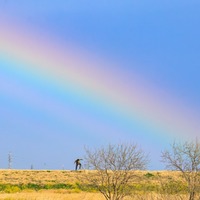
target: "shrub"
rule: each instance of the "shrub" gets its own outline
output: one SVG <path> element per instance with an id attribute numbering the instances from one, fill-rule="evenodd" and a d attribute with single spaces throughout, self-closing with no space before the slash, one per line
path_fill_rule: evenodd
<path id="1" fill-rule="evenodd" d="M 147 172 L 144 176 L 148 178 L 154 177 L 154 175 L 153 174 L 148 172 L 148 174 Z"/>

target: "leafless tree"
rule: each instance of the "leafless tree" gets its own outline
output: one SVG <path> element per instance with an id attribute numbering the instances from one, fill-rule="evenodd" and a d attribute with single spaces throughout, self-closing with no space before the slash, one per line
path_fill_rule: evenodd
<path id="1" fill-rule="evenodd" d="M 198 198 L 199 189 L 200 177 L 200 144 L 198 140 L 197 139 L 194 141 L 192 141 L 181 143 L 174 142 L 171 146 L 171 151 L 166 150 L 162 152 L 162 160 L 166 165 L 167 168 L 172 170 L 176 170 L 180 171 L 187 184 L 189 195 L 189 200 L 194 200 Z"/>
<path id="2" fill-rule="evenodd" d="M 134 170 L 144 170 L 146 167 L 148 162 L 147 155 L 135 144 L 125 144 L 111 145 L 111 144 L 104 147 L 98 149 L 92 150 L 86 148 L 86 154 L 85 158 L 86 164 L 88 168 L 94 170 L 83 174 L 82 180 L 87 180 L 87 182 L 93 185 L 96 189 L 102 193 L 106 200 L 122 200 L 126 196 L 130 195 L 131 191 L 131 187 L 130 183 L 134 178 L 136 176 Z"/>

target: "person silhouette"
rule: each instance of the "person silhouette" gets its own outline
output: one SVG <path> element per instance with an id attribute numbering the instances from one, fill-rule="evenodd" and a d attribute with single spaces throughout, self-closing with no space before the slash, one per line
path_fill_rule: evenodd
<path id="1" fill-rule="evenodd" d="M 81 165 L 82 166 L 80 162 L 80 160 L 84 160 L 82 159 L 77 159 L 74 161 L 75 165 L 75 170 L 77 170 L 79 166 L 79 169 L 81 169 Z"/>

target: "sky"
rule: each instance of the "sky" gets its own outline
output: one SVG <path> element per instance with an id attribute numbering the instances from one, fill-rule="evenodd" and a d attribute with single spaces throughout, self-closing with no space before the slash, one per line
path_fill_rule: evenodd
<path id="1" fill-rule="evenodd" d="M 164 169 L 164 165 L 160 162 L 161 151 L 170 148 L 170 144 L 174 141 L 183 141 L 198 138 L 200 133 L 200 48 L 200 26 L 200 2 L 196 0 L 187 1 L 131 0 L 78 0 L 0 0 L 0 163 L 0 168 L 7 168 L 9 151 L 12 156 L 12 168 L 21 169 L 53 169 L 74 169 L 74 159 L 84 157 L 84 148 L 99 148 L 110 143 L 115 144 L 122 143 L 126 144 L 135 143 L 149 155 L 150 161 L 148 168 L 154 170 Z"/>

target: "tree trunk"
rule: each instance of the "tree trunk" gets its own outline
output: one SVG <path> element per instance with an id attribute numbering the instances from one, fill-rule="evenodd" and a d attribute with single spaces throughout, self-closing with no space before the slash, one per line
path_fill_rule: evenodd
<path id="1" fill-rule="evenodd" d="M 195 192 L 193 191 L 190 192 L 189 200 L 195 200 Z"/>

